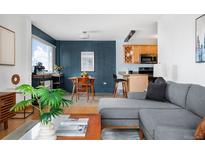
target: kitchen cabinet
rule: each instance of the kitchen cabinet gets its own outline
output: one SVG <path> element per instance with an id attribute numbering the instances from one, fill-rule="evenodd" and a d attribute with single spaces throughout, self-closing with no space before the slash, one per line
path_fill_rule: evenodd
<path id="1" fill-rule="evenodd" d="M 157 47 L 158 49 L 157 45 L 123 45 L 124 59 L 124 63 L 131 64 L 140 64 L 141 62 L 141 55 L 151 55 L 157 57 L 157 52 L 158 54 Z"/>

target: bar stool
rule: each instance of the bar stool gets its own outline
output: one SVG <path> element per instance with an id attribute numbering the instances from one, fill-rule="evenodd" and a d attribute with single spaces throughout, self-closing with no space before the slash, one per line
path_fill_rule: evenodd
<path id="1" fill-rule="evenodd" d="M 113 78 L 115 83 L 115 89 L 114 87 L 113 97 L 116 97 L 117 95 L 118 83 L 122 82 L 120 83 L 122 83 L 123 97 L 127 98 L 127 90 L 128 92 L 127 88 L 128 90 L 127 85 L 127 80 L 125 79 L 118 79 L 116 74 L 113 74 Z"/>

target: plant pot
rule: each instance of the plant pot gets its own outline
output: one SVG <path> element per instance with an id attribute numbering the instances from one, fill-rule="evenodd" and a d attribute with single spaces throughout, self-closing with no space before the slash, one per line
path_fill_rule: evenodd
<path id="1" fill-rule="evenodd" d="M 44 124 L 42 123 L 40 124 L 40 128 L 39 135 L 37 139 L 40 140 L 56 140 L 57 137 L 56 136 L 54 126 L 50 121 L 48 124 Z"/>

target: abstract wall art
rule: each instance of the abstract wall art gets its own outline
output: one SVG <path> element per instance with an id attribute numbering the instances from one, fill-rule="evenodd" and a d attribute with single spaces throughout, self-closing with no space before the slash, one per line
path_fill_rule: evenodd
<path id="1" fill-rule="evenodd" d="M 15 65 L 15 32 L 8 29 L 2 26 L 0 26 L 0 65 Z"/>
<path id="2" fill-rule="evenodd" d="M 94 52 L 88 52 L 90 51 L 86 52 L 88 51 L 84 52 L 81 52 L 81 71 L 90 71 L 88 72 L 94 71 Z"/>
<path id="3" fill-rule="evenodd" d="M 199 18 L 197 18 L 195 22 L 196 26 L 196 37 L 195 35 L 196 39 L 195 37 L 196 40 L 195 45 L 196 43 L 195 49 L 196 47 L 195 54 L 195 59 L 196 63 L 201 63 L 203 62 L 204 64 L 205 60 L 205 15 L 200 16 Z"/>

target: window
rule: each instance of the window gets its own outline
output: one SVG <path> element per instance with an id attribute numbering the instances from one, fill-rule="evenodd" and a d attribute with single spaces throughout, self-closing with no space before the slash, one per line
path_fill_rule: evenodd
<path id="1" fill-rule="evenodd" d="M 35 65 L 39 62 L 41 62 L 45 68 L 45 70 L 49 72 L 53 72 L 54 61 L 55 51 L 55 47 L 49 43 L 36 37 L 33 37 L 32 40 L 32 66 L 37 66 Z"/>

